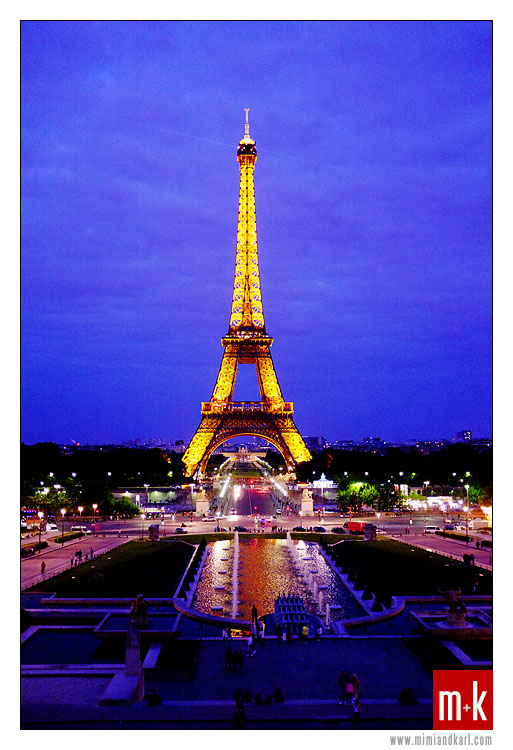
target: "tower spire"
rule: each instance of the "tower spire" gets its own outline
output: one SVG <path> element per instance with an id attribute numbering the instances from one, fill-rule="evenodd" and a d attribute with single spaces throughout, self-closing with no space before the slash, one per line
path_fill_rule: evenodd
<path id="1" fill-rule="evenodd" d="M 249 117 L 248 112 L 249 114 L 249 108 L 245 108 L 246 118 L 245 125 L 245 129 L 244 140 L 247 141 L 251 140 L 249 132 Z"/>

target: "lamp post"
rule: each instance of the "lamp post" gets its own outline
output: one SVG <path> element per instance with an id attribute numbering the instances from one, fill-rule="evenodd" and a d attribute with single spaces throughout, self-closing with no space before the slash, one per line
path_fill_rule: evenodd
<path id="1" fill-rule="evenodd" d="M 379 521 L 381 514 L 382 513 L 378 512 L 376 513 L 377 519 L 377 531 L 379 531 Z"/>
<path id="2" fill-rule="evenodd" d="M 469 486 L 471 485 L 466 484 L 465 486 L 467 499 L 467 503 L 464 509 L 466 513 L 466 544 L 468 545 L 469 538 L 468 535 L 468 523 L 469 501 Z"/>
<path id="3" fill-rule="evenodd" d="M 84 509 L 83 506 L 78 506 L 78 509 L 80 517 L 80 526 L 81 524 L 81 519 L 82 513 Z M 80 538 L 82 537 L 82 528 L 81 530 L 79 539 Z"/>
<path id="4" fill-rule="evenodd" d="M 147 505 L 151 504 L 150 503 L 149 494 L 149 486 L 148 484 L 144 484 L 144 486 L 146 489 L 147 501 Z"/>
<path id="5" fill-rule="evenodd" d="M 62 524 L 61 541 L 62 546 L 64 542 L 64 520 L 66 513 L 67 512 L 65 508 L 61 508 L 60 511 L 62 518 Z"/>
<path id="6" fill-rule="evenodd" d="M 141 540 L 143 540 L 144 534 L 144 525 L 143 523 L 146 517 L 146 516 L 143 512 L 141 515 Z"/>
<path id="7" fill-rule="evenodd" d="M 42 511 L 38 511 L 37 515 L 39 519 L 39 539 L 38 552 L 40 555 L 41 551 L 41 539 L 42 521 L 44 514 Z"/>

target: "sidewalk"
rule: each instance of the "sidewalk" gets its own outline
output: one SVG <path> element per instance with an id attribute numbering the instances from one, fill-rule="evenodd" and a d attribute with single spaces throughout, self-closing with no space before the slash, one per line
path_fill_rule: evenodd
<path id="1" fill-rule="evenodd" d="M 22 591 L 42 581 L 49 579 L 71 567 L 71 559 L 77 550 L 82 550 L 83 555 L 82 562 L 84 563 L 86 554 L 90 555 L 91 548 L 93 552 L 93 557 L 103 554 L 114 548 L 124 544 L 128 541 L 126 537 L 98 536 L 88 535 L 81 538 L 66 542 L 62 545 L 51 542 L 49 547 L 34 555 L 21 560 L 20 582 Z M 45 573 L 41 575 L 41 564 L 43 560 L 46 565 Z"/>
<path id="2" fill-rule="evenodd" d="M 417 546 L 432 552 L 462 560 L 464 554 L 474 554 L 475 564 L 490 570 L 492 569 L 492 550 L 488 548 L 484 549 L 477 549 L 474 542 L 467 544 L 461 541 L 446 538 L 433 534 L 415 534 L 392 535 L 388 538 L 413 546 Z"/>

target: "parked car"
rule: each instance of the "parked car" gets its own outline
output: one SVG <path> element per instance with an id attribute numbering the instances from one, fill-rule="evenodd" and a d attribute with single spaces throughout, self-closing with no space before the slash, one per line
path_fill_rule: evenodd
<path id="1" fill-rule="evenodd" d="M 215 532 L 225 532 L 227 531 L 226 528 L 220 527 L 221 526 L 216 526 L 214 529 Z"/>
<path id="2" fill-rule="evenodd" d="M 426 525 L 424 529 L 424 533 L 435 533 L 436 531 L 440 531 L 442 530 L 439 526 L 431 525 Z"/>
<path id="3" fill-rule="evenodd" d="M 324 527 L 320 526 L 315 526 L 313 529 L 313 531 L 318 533 L 322 533 L 326 532 L 326 529 Z"/>
<path id="4" fill-rule="evenodd" d="M 306 528 L 305 528 L 301 526 L 297 526 L 292 529 L 293 531 L 297 531 L 301 532 L 306 531 Z"/>
<path id="5" fill-rule="evenodd" d="M 445 526 L 445 530 L 456 530 L 456 526 L 453 524 L 446 524 Z"/>
<path id="6" fill-rule="evenodd" d="M 240 532 L 247 532 L 247 528 L 243 526 L 235 526 L 235 529 L 233 530 Z"/>
<path id="7" fill-rule="evenodd" d="M 217 521 L 217 518 L 214 516 L 210 516 L 204 519 L 203 520 L 207 522 L 213 522 Z"/>
<path id="8" fill-rule="evenodd" d="M 51 522 L 46 524 L 46 530 L 47 532 L 52 531 L 58 531 L 58 527 L 56 523 Z"/>
<path id="9" fill-rule="evenodd" d="M 93 532 L 85 526 L 83 525 L 73 525 L 70 530 L 72 532 L 79 532 L 85 534 L 90 534 Z"/>
<path id="10" fill-rule="evenodd" d="M 178 527 L 175 529 L 175 533 L 178 534 L 184 534 L 188 533 L 188 530 L 186 528 L 182 527 Z"/>
<path id="11" fill-rule="evenodd" d="M 331 533 L 341 534 L 345 534 L 346 533 L 346 529 L 342 527 L 332 527 L 331 529 Z"/>

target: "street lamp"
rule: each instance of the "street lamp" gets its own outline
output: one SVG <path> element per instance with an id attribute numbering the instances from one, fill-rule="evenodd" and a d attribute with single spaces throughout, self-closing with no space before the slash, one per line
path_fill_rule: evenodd
<path id="1" fill-rule="evenodd" d="M 144 533 L 144 527 L 143 523 L 146 516 L 143 512 L 141 515 L 141 540 L 143 539 Z"/>
<path id="2" fill-rule="evenodd" d="M 468 535 L 468 522 L 469 500 L 469 486 L 471 485 L 466 484 L 465 486 L 467 497 L 467 503 L 465 507 L 464 506 L 464 510 L 466 513 L 466 544 L 468 545 L 469 538 Z"/>
<path id="3" fill-rule="evenodd" d="M 42 521 L 44 514 L 42 511 L 38 511 L 37 516 L 38 514 L 39 520 L 39 539 L 38 552 L 40 555 L 41 549 L 41 539 Z"/>
<path id="4" fill-rule="evenodd" d="M 147 505 L 151 504 L 150 503 L 149 494 L 149 486 L 148 484 L 144 484 L 145 489 L 146 487 L 147 499 Z"/>
<path id="5" fill-rule="evenodd" d="M 377 519 L 377 531 L 379 531 L 379 521 L 381 514 L 382 513 L 378 512 L 376 513 Z"/>
<path id="6" fill-rule="evenodd" d="M 78 510 L 80 515 L 80 526 L 81 524 L 81 516 L 84 509 L 83 506 L 78 506 Z M 80 537 L 81 538 L 82 536 L 82 530 L 81 528 Z"/>
<path id="7" fill-rule="evenodd" d="M 61 540 L 61 544 L 65 543 L 64 542 L 64 518 L 67 512 L 65 508 L 61 508 L 60 511 L 62 518 L 62 527 Z"/>

